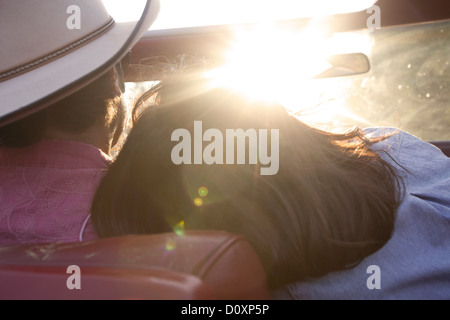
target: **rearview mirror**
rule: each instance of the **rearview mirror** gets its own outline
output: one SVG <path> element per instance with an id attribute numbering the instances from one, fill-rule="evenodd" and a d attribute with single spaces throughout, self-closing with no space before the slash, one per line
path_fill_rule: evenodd
<path id="1" fill-rule="evenodd" d="M 361 53 L 352 53 L 348 54 L 340 54 L 331 56 L 327 59 L 327 63 L 331 66 L 328 69 L 317 75 L 313 78 L 322 78 L 337 77 L 354 75 L 368 72 L 370 69 L 370 63 L 368 58 L 365 54 Z"/>

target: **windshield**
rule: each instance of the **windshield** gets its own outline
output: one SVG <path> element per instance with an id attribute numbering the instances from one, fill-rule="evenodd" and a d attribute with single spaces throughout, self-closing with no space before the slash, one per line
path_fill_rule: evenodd
<path id="1" fill-rule="evenodd" d="M 428 141 L 450 140 L 450 51 L 450 20 L 431 23 L 382 28 L 372 31 L 365 29 L 359 31 L 334 34 L 331 38 L 336 53 L 361 52 L 369 57 L 371 68 L 370 72 L 351 76 L 308 80 L 300 74 L 311 68 L 317 67 L 314 62 L 318 56 L 317 51 L 321 48 L 312 48 L 314 42 L 299 38 L 288 38 L 288 44 L 295 44 L 284 49 L 273 52 L 258 48 L 257 37 L 252 35 L 224 50 L 236 54 L 231 57 L 232 66 L 229 80 L 249 94 L 262 96 L 270 94 L 286 107 L 299 115 L 304 121 L 319 125 L 345 129 L 356 125 L 362 128 L 377 126 L 397 127 Z M 131 90 L 133 98 L 138 96 L 147 86 L 135 83 L 128 83 L 127 87 Z M 278 41 L 282 38 L 279 33 L 275 33 L 272 41 Z M 268 33 L 262 40 L 266 45 Z M 254 42 L 249 45 L 249 37 Z M 283 74 L 286 69 L 290 74 Z"/>
<path id="2" fill-rule="evenodd" d="M 309 109 L 303 109 L 304 118 L 310 121 L 331 125 L 357 125 L 363 128 L 373 126 L 391 126 L 405 130 L 425 140 L 450 140 L 450 21 L 388 28 L 373 31 L 363 30 L 356 34 L 370 40 L 370 50 L 368 54 L 371 65 L 371 69 L 369 73 L 347 77 L 311 80 L 308 90 L 299 89 L 300 94 L 309 96 L 299 100 L 299 105 L 290 107 L 302 111 L 302 101 L 318 101 L 317 105 Z"/>

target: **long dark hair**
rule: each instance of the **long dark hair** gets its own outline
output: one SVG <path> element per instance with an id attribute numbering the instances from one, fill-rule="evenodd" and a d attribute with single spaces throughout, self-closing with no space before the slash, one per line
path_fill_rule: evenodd
<path id="1" fill-rule="evenodd" d="M 92 221 L 100 237 L 108 237 L 121 235 L 169 232 L 183 225 L 187 229 L 217 229 L 245 235 L 260 257 L 265 267 L 272 288 L 310 277 L 320 276 L 332 271 L 351 267 L 384 245 L 389 239 L 393 230 L 395 214 L 401 200 L 401 181 L 395 169 L 370 147 L 386 137 L 369 139 L 362 130 L 355 129 L 342 134 L 329 133 L 304 124 L 280 106 L 250 100 L 229 90 L 220 88 L 208 89 L 203 81 L 172 81 L 158 86 L 156 104 L 140 114 L 119 155 L 100 184 L 92 206 Z M 195 120 L 203 122 L 203 130 L 214 128 L 224 131 L 231 128 L 279 129 L 279 171 L 274 175 L 260 175 L 258 164 L 207 164 L 175 165 L 171 159 L 171 152 L 176 142 L 171 141 L 171 133 L 178 128 L 186 128 L 191 132 Z"/>

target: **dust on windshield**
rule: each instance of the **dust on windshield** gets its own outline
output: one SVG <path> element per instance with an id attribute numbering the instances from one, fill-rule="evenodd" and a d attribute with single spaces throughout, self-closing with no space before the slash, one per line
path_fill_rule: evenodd
<path id="1" fill-rule="evenodd" d="M 369 55 L 372 70 L 365 74 L 346 77 L 315 80 L 318 87 L 327 88 L 320 93 L 320 103 L 305 112 L 305 118 L 328 125 L 357 125 L 362 128 L 374 126 L 389 126 L 399 128 L 428 141 L 450 140 L 450 21 L 432 23 L 397 27 L 383 28 L 374 31 L 362 30 L 361 32 L 370 38 L 372 46 Z"/>

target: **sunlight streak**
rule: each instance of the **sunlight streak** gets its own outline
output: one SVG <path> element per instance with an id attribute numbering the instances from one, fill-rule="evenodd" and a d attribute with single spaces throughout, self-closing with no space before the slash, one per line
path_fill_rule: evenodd
<path id="1" fill-rule="evenodd" d="M 285 96 L 298 82 L 312 77 L 327 69 L 329 65 L 326 61 L 327 54 L 326 39 L 328 35 L 325 25 L 320 23 L 314 23 L 301 31 L 283 30 L 277 29 L 273 24 L 265 24 L 251 30 L 240 31 L 236 33 L 235 39 L 229 50 L 224 53 L 225 65 L 208 72 L 207 76 L 211 78 L 212 85 L 227 86 L 239 91 L 243 92 L 251 97 L 267 100 L 278 100 L 281 96 Z"/>

